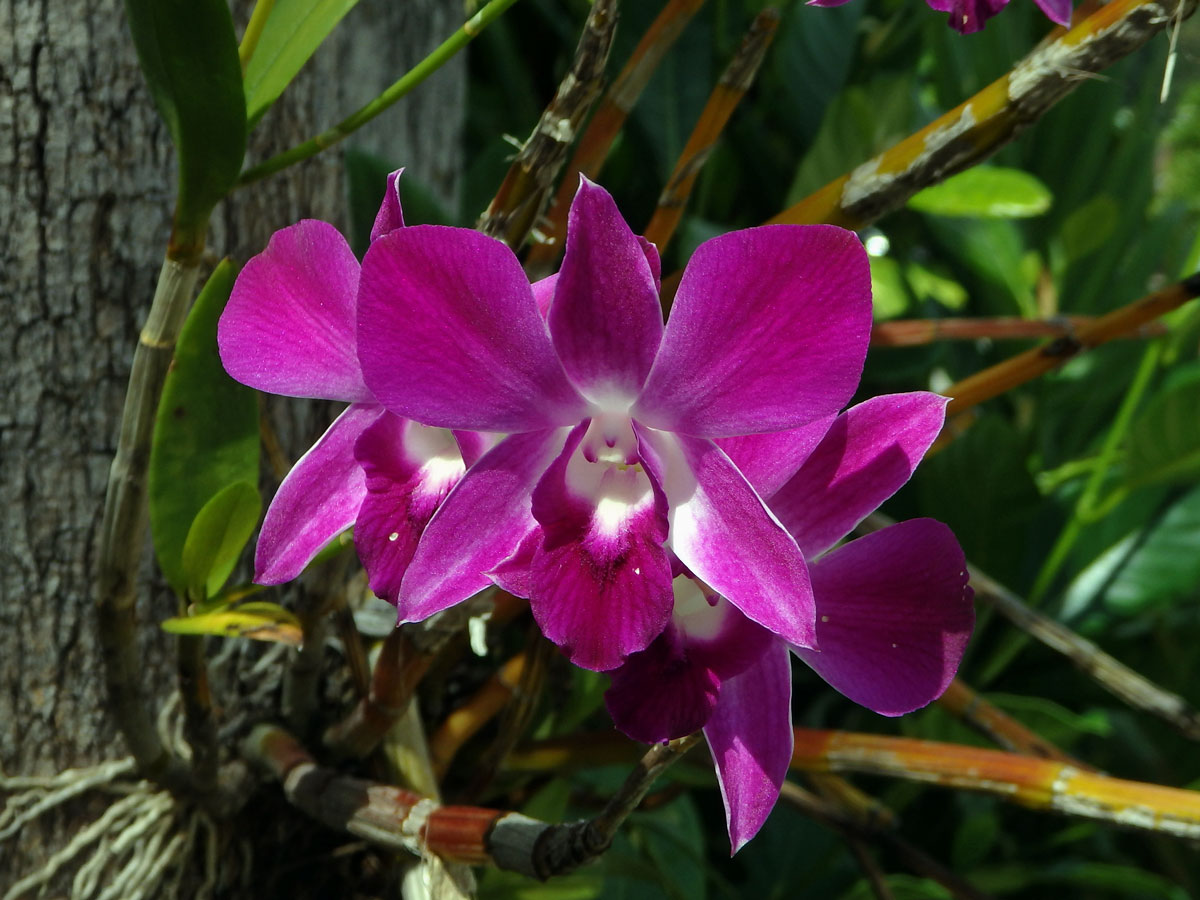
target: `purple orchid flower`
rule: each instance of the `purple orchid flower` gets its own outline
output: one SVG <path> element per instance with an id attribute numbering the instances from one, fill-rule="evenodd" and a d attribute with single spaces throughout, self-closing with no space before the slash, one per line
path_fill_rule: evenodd
<path id="1" fill-rule="evenodd" d="M 564 261 L 558 275 L 531 287 L 507 246 L 470 229 L 410 226 L 377 239 L 364 258 L 358 298 L 358 353 L 367 387 L 388 410 L 426 426 L 509 434 L 471 467 L 428 524 L 396 598 L 401 622 L 422 620 L 494 583 L 529 599 L 536 622 L 577 665 L 596 670 L 613 669 L 664 632 L 673 611 L 672 554 L 752 621 L 796 646 L 814 647 L 817 615 L 802 551 L 714 439 L 788 430 L 834 415 L 850 399 L 861 373 L 872 317 L 867 256 L 853 233 L 829 226 L 771 226 L 730 233 L 699 246 L 683 276 L 667 326 L 660 311 L 658 251 L 630 231 L 608 193 L 584 178 L 571 208 Z"/>
<path id="2" fill-rule="evenodd" d="M 936 11 L 949 13 L 948 25 L 962 34 L 969 34 L 981 30 L 989 19 L 997 14 L 1008 4 L 1009 0 L 926 0 L 929 7 Z M 1072 8 L 1071 0 L 1033 0 L 1050 20 L 1059 25 L 1070 27 Z M 824 7 L 840 6 L 850 0 L 808 0 L 809 5 Z"/>
<path id="3" fill-rule="evenodd" d="M 724 445 L 731 458 L 748 474 L 809 560 L 817 618 L 815 647 L 796 646 L 750 621 L 716 592 L 686 572 L 675 579 L 675 604 L 671 622 L 655 642 L 614 671 L 605 703 L 619 729 L 646 743 L 670 740 L 703 729 L 715 762 L 734 853 L 758 831 L 775 803 L 790 760 L 792 744 L 790 650 L 845 696 L 883 715 L 898 716 L 928 704 L 942 694 L 954 676 L 975 620 L 963 553 L 947 527 L 929 518 L 903 522 L 826 552 L 905 482 L 942 427 L 946 399 L 927 392 L 874 397 L 839 416 L 791 435 L 747 438 Z"/>
<path id="4" fill-rule="evenodd" d="M 357 522 L 355 542 L 370 571 L 372 589 L 384 596 L 395 592 L 426 521 L 465 471 L 464 454 L 472 461 L 483 451 L 484 437 L 422 426 L 387 413 L 366 387 L 355 349 L 355 318 L 360 266 L 345 239 L 332 225 L 316 220 L 305 220 L 274 233 L 266 249 L 247 263 L 236 282 L 218 328 L 219 351 L 225 368 L 234 379 L 262 391 L 288 396 L 344 401 L 350 405 L 287 474 L 267 511 L 256 550 L 255 582 L 272 585 L 296 578 L 322 547 L 339 533 Z M 404 226 L 396 171 L 389 176 L 384 199 L 372 229 L 371 241 Z"/>

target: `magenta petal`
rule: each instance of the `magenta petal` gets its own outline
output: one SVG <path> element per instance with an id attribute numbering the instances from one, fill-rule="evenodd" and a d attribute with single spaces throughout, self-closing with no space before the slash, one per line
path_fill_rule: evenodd
<path id="1" fill-rule="evenodd" d="M 655 428 L 708 437 L 722 437 L 790 429 L 839 411 L 852 397 L 863 368 L 871 323 L 870 275 L 866 254 L 854 233 L 830 226 L 795 226 L 777 225 L 732 232 L 707 241 L 696 250 L 683 275 L 655 363 L 632 417 Z"/>
<path id="2" fill-rule="evenodd" d="M 736 853 L 760 829 L 776 802 L 791 759 L 793 744 L 791 721 L 791 676 L 788 654 L 782 643 L 776 642 L 755 664 L 741 674 L 722 682 L 718 702 L 704 730 L 714 761 L 726 813 L 732 853 Z"/>
<path id="3" fill-rule="evenodd" d="M 684 566 L 751 619 L 794 644 L 813 647 L 815 614 L 806 564 L 797 545 L 767 509 L 741 473 L 712 441 L 680 435 L 674 436 L 639 428 L 637 433 L 645 451 L 641 455 L 665 489 L 671 507 L 670 546 Z"/>
<path id="4" fill-rule="evenodd" d="M 359 402 L 371 400 L 363 380 L 355 350 L 355 306 L 360 266 L 344 238 L 332 225 L 316 220 L 305 220 L 274 233 L 265 250 L 250 260 L 238 277 L 218 326 L 218 348 L 225 368 L 233 378 L 258 390 L 289 396 Z"/>
<path id="5" fill-rule="evenodd" d="M 462 601 L 493 583 L 487 575 L 516 550 L 522 539 L 536 526 L 530 507 L 532 489 L 561 448 L 568 433 L 566 429 L 511 435 L 475 463 L 443 503 L 426 528 L 403 581 L 398 602 L 401 621 L 418 621 Z"/>
<path id="6" fill-rule="evenodd" d="M 543 318 L 547 318 L 554 295 L 558 280 L 558 273 L 554 273 L 531 284 L 531 289 L 540 314 Z"/>
<path id="7" fill-rule="evenodd" d="M 293 467 L 281 484 L 266 513 L 255 554 L 255 582 L 262 584 L 278 584 L 295 578 L 330 540 L 353 524 L 366 493 L 365 477 L 354 456 L 354 444 L 363 430 L 385 413 L 377 404 L 354 404 L 344 411 L 314 445 Z"/>
<path id="8" fill-rule="evenodd" d="M 359 297 L 358 344 L 365 379 L 379 401 L 395 413 L 431 426 L 480 431 L 525 432 L 576 423 L 586 416 L 586 404 L 566 378 L 519 262 L 503 243 L 471 230 L 438 226 L 410 226 L 389 233 L 372 244 L 364 260 Z"/>
<path id="9" fill-rule="evenodd" d="M 769 497 L 792 476 L 820 442 L 837 417 L 831 414 L 795 429 L 779 432 L 716 439 L 716 443 L 739 469 L 761 497 Z"/>
<path id="10" fill-rule="evenodd" d="M 548 319 L 554 345 L 571 380 L 592 400 L 617 395 L 631 400 L 637 396 L 655 358 L 664 327 L 654 278 L 643 248 L 621 216 L 610 194 L 583 176 L 569 214 L 565 253 Z"/>
<path id="11" fill-rule="evenodd" d="M 362 433 L 355 446 L 355 456 L 365 472 L 367 491 L 355 523 L 355 546 L 369 577 L 369 587 L 379 596 L 395 603 L 403 576 L 416 549 L 419 538 L 439 505 L 464 474 L 464 465 L 453 436 L 443 429 L 432 429 L 390 414 L 385 414 Z"/>
<path id="12" fill-rule="evenodd" d="M 399 178 L 405 169 L 401 168 L 394 171 L 387 176 L 386 187 L 384 197 L 372 227 L 370 238 L 372 243 L 382 236 L 404 226 L 404 222 L 399 194 Z"/>
<path id="13" fill-rule="evenodd" d="M 669 627 L 642 652 L 632 654 L 625 663 L 611 673 L 612 683 L 605 695 L 605 704 L 617 728 L 633 739 L 645 743 L 664 742 L 691 734 L 701 729 L 709 719 L 718 697 L 720 681 L 712 669 L 689 660 L 674 629 Z"/>
<path id="14" fill-rule="evenodd" d="M 983 28 L 986 21 L 1001 11 L 1007 4 L 1008 0 L 926 0 L 932 9 L 950 14 L 948 24 L 955 30 L 965 34 L 973 33 Z"/>
<path id="15" fill-rule="evenodd" d="M 499 443 L 503 436 L 493 433 L 483 433 L 471 431 L 455 430 L 453 435 L 458 444 L 460 454 L 464 464 L 468 468 Z"/>
<path id="16" fill-rule="evenodd" d="M 667 535 L 666 502 L 647 476 L 636 468 L 589 462 L 577 449 L 588 422 L 576 429 L 533 493 L 532 509 L 545 537 L 534 553 L 529 567 L 531 612 L 545 636 L 560 646 L 575 665 L 601 671 L 617 668 L 628 655 L 645 649 L 668 623 L 673 605 L 670 562 L 663 544 Z"/>
<path id="17" fill-rule="evenodd" d="M 926 392 L 878 396 L 853 407 L 839 417 L 797 472 L 780 490 L 768 498 L 768 505 L 795 538 L 807 559 L 827 550 L 906 483 L 943 426 L 947 398 Z"/>
<path id="18" fill-rule="evenodd" d="M 661 286 L 661 259 L 657 246 L 639 234 L 636 238 L 649 266 L 654 284 L 656 299 Z"/>
<path id="19" fill-rule="evenodd" d="M 1072 15 L 1072 0 L 1035 0 L 1036 4 L 1051 21 L 1064 26 L 1070 26 Z"/>
<path id="20" fill-rule="evenodd" d="M 941 695 L 954 677 L 975 621 L 964 556 L 948 527 L 931 519 L 915 519 L 895 525 L 846 544 L 811 566 L 818 615 L 817 634 L 820 651 L 792 649 L 834 688 L 854 701 L 886 716 L 897 716 L 926 705 Z"/>

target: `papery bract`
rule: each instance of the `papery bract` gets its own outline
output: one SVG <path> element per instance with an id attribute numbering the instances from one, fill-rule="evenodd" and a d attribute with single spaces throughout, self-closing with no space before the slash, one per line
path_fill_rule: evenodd
<path id="1" fill-rule="evenodd" d="M 462 229 L 417 226 L 377 239 L 364 259 L 358 306 L 359 355 L 367 386 L 390 411 L 428 426 L 511 433 L 470 469 L 429 523 L 400 588 L 400 619 L 418 620 L 456 603 L 494 582 L 529 599 L 538 624 L 581 666 L 606 671 L 646 647 L 666 628 L 673 609 L 670 552 L 750 619 L 798 646 L 814 646 L 815 618 L 807 569 L 799 549 L 715 440 L 792 429 L 833 416 L 851 397 L 860 374 L 870 327 L 869 274 L 864 252 L 853 234 L 830 226 L 772 226 L 731 233 L 700 245 L 683 275 L 670 319 L 664 327 L 658 300 L 658 253 L 629 230 L 608 193 L 584 179 L 571 208 L 564 261 L 558 275 L 530 287 L 512 251 L 496 240 Z"/>

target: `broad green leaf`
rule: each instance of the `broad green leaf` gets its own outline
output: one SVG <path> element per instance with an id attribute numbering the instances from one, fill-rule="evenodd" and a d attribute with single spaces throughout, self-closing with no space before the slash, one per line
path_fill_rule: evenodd
<path id="1" fill-rule="evenodd" d="M 969 298 L 967 290 L 958 282 L 934 270 L 914 261 L 905 266 L 905 276 L 913 292 L 921 302 L 929 298 L 949 310 L 959 311 L 965 306 Z"/>
<path id="2" fill-rule="evenodd" d="M 193 616 L 172 617 L 162 623 L 163 630 L 175 634 L 238 637 L 264 641 L 283 643 L 298 647 L 302 644 L 303 634 L 299 620 L 290 612 L 279 605 L 267 602 L 254 602 L 244 604 L 234 609 Z"/>
<path id="3" fill-rule="evenodd" d="M 1062 245 L 1068 262 L 1079 260 L 1101 248 L 1107 246 L 1122 214 L 1120 205 L 1109 194 L 1100 194 L 1093 197 L 1075 210 L 1064 220 L 1061 230 Z"/>
<path id="4" fill-rule="evenodd" d="M 256 485 L 241 481 L 232 484 L 219 492 L 204 505 L 196 516 L 185 540 L 182 552 L 182 568 L 189 598 L 196 600 L 208 599 L 219 591 L 231 573 L 242 551 L 253 532 L 261 509 L 261 499 Z"/>
<path id="5" fill-rule="evenodd" d="M 214 496 L 236 482 L 258 483 L 259 450 L 257 398 L 254 392 L 232 380 L 224 371 L 217 352 L 216 325 L 232 288 L 236 269 L 227 259 L 218 266 L 199 296 L 183 328 L 160 401 L 152 445 L 148 479 L 150 518 L 157 559 L 169 583 L 182 596 L 190 584 L 183 565 L 184 546 L 196 516 Z"/>
<path id="6" fill-rule="evenodd" d="M 978 166 L 962 172 L 917 193 L 908 202 L 909 208 L 925 213 L 955 217 L 1004 218 L 1020 218 L 1040 215 L 1050 208 L 1053 198 L 1051 192 L 1038 178 L 1022 170 L 988 166 Z"/>
<path id="7" fill-rule="evenodd" d="M 1193 364 L 1185 369 L 1177 369 L 1171 383 L 1154 397 L 1133 424 L 1130 431 L 1125 480 L 1133 487 L 1158 483 L 1179 484 L 1193 481 L 1200 476 L 1200 365 Z"/>
<path id="8" fill-rule="evenodd" d="M 263 28 L 255 50 L 246 67 L 244 82 L 246 116 L 252 128 L 286 88 L 315 51 L 349 10 L 356 4 L 357 0 L 276 0 Z"/>
<path id="9" fill-rule="evenodd" d="M 177 228 L 202 229 L 213 206 L 225 196 L 239 174 L 246 146 L 246 111 L 236 37 L 227 0 L 126 0 L 127 15 L 141 67 L 156 105 L 172 137 L 178 160 Z"/>
<path id="10" fill-rule="evenodd" d="M 886 257 L 870 257 L 873 315 L 876 320 L 885 320 L 897 317 L 905 313 L 911 302 L 905 283 L 901 265 L 896 259 Z"/>

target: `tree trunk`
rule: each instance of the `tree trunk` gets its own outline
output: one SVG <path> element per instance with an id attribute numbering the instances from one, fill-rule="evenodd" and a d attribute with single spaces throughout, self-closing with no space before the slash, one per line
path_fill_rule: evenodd
<path id="1" fill-rule="evenodd" d="M 168 237 L 174 185 L 173 152 L 144 85 L 120 5 L 89 0 L 0 0 L 0 306 L 7 322 L 0 340 L 0 709 L 0 776 L 46 775 L 127 755 L 107 715 L 92 609 L 93 550 L 135 341 L 147 311 Z M 461 24 L 462 0 L 363 0 L 352 12 L 255 132 L 247 161 L 259 161 L 339 120 L 396 78 Z M 344 181 L 337 150 L 234 194 L 215 214 L 208 248 L 243 260 L 261 249 L 272 231 L 307 215 L 345 225 Z M 388 158 L 406 161 L 450 203 L 456 188 L 465 69 L 460 57 L 354 139 Z M 0 845 L 0 895 L 33 872 L 114 801 L 113 795 L 89 794 L 34 819 Z M 139 606 L 147 691 L 160 707 L 176 681 L 171 644 L 156 626 L 176 602 L 154 577 L 148 544 Z M 326 424 L 328 411 L 294 400 L 274 409 L 287 453 L 293 459 Z M 89 856 L 85 850 L 51 881 L 47 896 L 65 896 L 73 874 Z M 4 828 L 4 800 L 0 798 L 0 834 Z"/>

